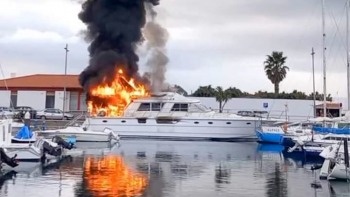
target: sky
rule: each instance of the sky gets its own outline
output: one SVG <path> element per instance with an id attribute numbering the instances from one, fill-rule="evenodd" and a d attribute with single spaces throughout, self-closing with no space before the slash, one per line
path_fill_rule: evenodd
<path id="1" fill-rule="evenodd" d="M 263 62 L 272 51 L 282 51 L 287 58 L 286 64 L 290 69 L 285 80 L 280 85 L 280 90 L 289 92 L 295 89 L 309 93 L 312 92 L 312 74 L 311 47 L 315 48 L 315 79 L 317 91 L 323 92 L 322 69 L 322 0 L 196 0 L 161 0 L 160 5 L 155 8 L 158 13 L 157 19 L 161 25 L 167 29 L 170 36 L 166 48 L 170 61 L 167 67 L 166 79 L 168 83 L 180 85 L 190 93 L 196 90 L 200 86 L 209 85 L 227 87 L 235 87 L 248 92 L 263 91 L 274 91 L 274 86 L 265 75 Z M 0 0 L 0 61 L 5 77 L 10 77 L 12 72 L 19 76 L 34 74 L 64 74 L 65 43 L 69 44 L 68 65 L 68 74 L 78 74 L 87 66 L 88 58 L 87 45 L 80 33 L 85 29 L 85 25 L 76 17 L 82 8 L 78 0 Z M 326 0 L 326 5 L 327 83 L 327 92 L 331 93 L 333 97 L 346 97 L 346 14 L 345 6 L 346 0 Z M 140 49 L 140 72 L 147 71 L 145 56 Z"/>

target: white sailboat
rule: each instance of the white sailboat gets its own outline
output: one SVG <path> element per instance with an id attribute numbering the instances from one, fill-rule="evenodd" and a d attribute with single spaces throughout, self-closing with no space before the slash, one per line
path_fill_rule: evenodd
<path id="1" fill-rule="evenodd" d="M 349 148 L 347 144 L 345 146 L 342 144 L 336 144 L 338 145 L 333 145 L 326 148 L 321 152 L 320 156 L 324 158 L 325 158 L 325 160 L 322 166 L 320 173 L 320 178 L 337 179 L 345 180 L 350 179 L 350 170 L 348 166 L 347 165 L 346 159 L 349 160 L 349 157 L 345 157 L 345 154 L 350 154 L 344 150 Z"/>
<path id="2" fill-rule="evenodd" d="M 176 93 L 172 93 L 168 92 L 151 95 L 151 97 L 134 100 L 126 109 L 122 117 L 106 117 L 100 116 L 87 118 L 82 126 L 88 130 L 97 131 L 103 131 L 106 127 L 112 130 L 122 138 L 146 138 L 159 139 L 182 140 L 222 140 L 233 141 L 237 140 L 250 141 L 256 141 L 255 129 L 260 126 L 261 121 L 273 123 L 279 120 L 254 117 L 244 117 L 229 113 L 218 113 L 209 109 L 197 100 L 185 97 Z"/>

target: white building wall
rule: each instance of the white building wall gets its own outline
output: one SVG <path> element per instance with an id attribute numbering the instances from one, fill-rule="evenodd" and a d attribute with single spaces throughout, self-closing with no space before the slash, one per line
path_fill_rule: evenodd
<path id="1" fill-rule="evenodd" d="M 46 99 L 46 91 L 18 91 L 17 96 L 17 106 L 29 106 L 37 110 L 40 110 L 45 109 Z"/>
<path id="2" fill-rule="evenodd" d="M 3 107 L 10 107 L 11 97 L 11 91 L 3 90 L 4 91 L 0 91 L 0 106 Z"/>
<path id="3" fill-rule="evenodd" d="M 56 109 L 60 109 L 63 110 L 63 103 L 64 95 L 64 91 L 55 91 L 55 107 Z M 66 91 L 65 108 L 64 112 L 65 111 L 69 111 L 70 109 L 69 110 L 70 102 L 70 92 L 68 91 Z"/>
<path id="4" fill-rule="evenodd" d="M 313 117 L 313 100 L 277 99 L 266 99 L 244 98 L 233 98 L 224 106 L 224 111 L 227 110 L 231 112 L 236 113 L 241 110 L 252 111 L 256 110 L 257 111 L 268 111 L 272 117 L 286 118 L 286 109 L 285 105 L 289 106 L 288 107 L 288 111 L 287 113 L 289 120 L 294 121 L 305 120 L 305 119 Z M 193 97 L 193 99 L 199 99 L 204 105 L 213 109 L 219 109 L 219 104 L 215 98 L 201 97 Z M 268 103 L 268 107 L 264 109 L 264 103 Z"/>

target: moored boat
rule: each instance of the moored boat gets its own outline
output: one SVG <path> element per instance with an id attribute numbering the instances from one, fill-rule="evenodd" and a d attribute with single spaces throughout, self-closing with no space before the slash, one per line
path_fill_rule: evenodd
<path id="1" fill-rule="evenodd" d="M 46 154 L 50 155 L 54 157 L 62 155 L 64 149 L 71 149 L 73 146 L 62 139 L 58 137 L 55 138 L 55 142 L 50 141 L 39 138 L 32 144 L 17 144 L 11 143 L 11 134 L 12 126 L 11 128 L 12 119 L 5 119 L 0 121 L 0 147 L 7 156 L 11 158 L 15 158 L 16 160 L 31 161 L 38 161 L 46 157 Z"/>
<path id="2" fill-rule="evenodd" d="M 341 180 L 345 180 L 350 179 L 349 160 L 349 152 L 347 151 L 349 148 L 347 143 L 341 144 L 343 143 L 338 143 L 340 144 L 335 144 L 327 147 L 321 152 L 320 156 L 324 158 L 325 160 L 322 167 L 320 174 L 320 178 L 337 179 Z"/>
<path id="3" fill-rule="evenodd" d="M 63 138 L 64 139 L 72 137 L 76 139 L 77 142 L 108 142 L 112 140 L 113 139 L 117 139 L 117 137 L 113 132 L 111 129 L 106 128 L 101 132 L 95 131 L 91 131 L 84 129 L 80 127 L 66 127 L 68 128 L 53 130 L 37 131 L 37 133 L 38 137 L 42 137 L 47 139 L 51 139 L 55 136 L 59 136 Z"/>
<path id="4" fill-rule="evenodd" d="M 33 134 L 29 127 L 25 126 L 23 126 L 18 132 L 15 136 L 12 137 L 11 142 L 14 143 L 27 143 L 25 144 L 34 143 L 36 141 L 36 137 Z"/>
<path id="5" fill-rule="evenodd" d="M 279 144 L 284 146 L 289 147 L 293 146 L 294 144 L 291 139 L 298 136 L 307 136 L 311 135 L 311 129 L 307 127 L 308 124 L 303 125 L 303 123 L 291 124 L 287 125 L 287 123 L 283 123 L 283 126 L 279 126 L 275 125 L 271 126 L 261 126 L 261 128 L 257 129 L 256 132 L 258 139 L 260 143 L 268 143 Z"/>
<path id="6" fill-rule="evenodd" d="M 260 127 L 261 122 L 266 122 L 273 123 L 279 120 L 256 117 L 244 117 L 231 113 L 218 113 L 202 105 L 199 100 L 191 99 L 175 93 L 163 93 L 156 94 L 146 98 L 136 99 L 128 105 L 121 117 L 110 117 L 105 113 L 100 113 L 99 116 L 87 118 L 83 125 L 87 130 L 98 131 L 103 131 L 106 127 L 111 129 L 122 138 L 137 138 L 156 139 L 179 140 L 211 140 L 234 141 L 256 141 L 257 139 L 255 132 L 256 128 Z"/>

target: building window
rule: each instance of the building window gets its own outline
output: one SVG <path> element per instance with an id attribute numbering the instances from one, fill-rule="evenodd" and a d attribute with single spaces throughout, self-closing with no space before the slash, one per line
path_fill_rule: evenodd
<path id="1" fill-rule="evenodd" d="M 70 111 L 74 111 L 78 110 L 78 103 L 79 93 L 77 92 L 70 92 L 70 102 L 69 107 Z M 85 102 L 84 100 L 83 102 Z"/>
<path id="2" fill-rule="evenodd" d="M 188 104 L 174 104 L 173 109 L 172 107 L 171 111 L 180 111 L 187 112 L 188 110 Z"/>
<path id="3" fill-rule="evenodd" d="M 12 108 L 18 107 L 17 106 L 17 93 L 11 93 L 11 105 L 10 103 L 11 107 Z"/>
<path id="4" fill-rule="evenodd" d="M 78 108 L 82 111 L 87 111 L 86 98 L 86 93 L 82 93 L 80 97 L 80 108 Z"/>
<path id="5" fill-rule="evenodd" d="M 46 101 L 45 108 L 54 108 L 55 104 L 55 93 L 53 92 L 47 92 L 46 97 Z"/>

